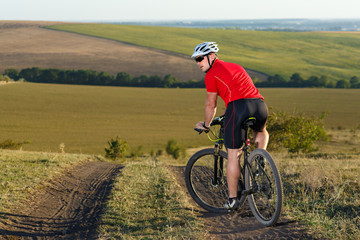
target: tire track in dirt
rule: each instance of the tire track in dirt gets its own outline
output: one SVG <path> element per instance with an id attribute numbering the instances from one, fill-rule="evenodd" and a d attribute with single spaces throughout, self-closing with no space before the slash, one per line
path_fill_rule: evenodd
<path id="1" fill-rule="evenodd" d="M 121 167 L 119 165 L 103 162 L 88 162 L 73 169 L 65 174 L 58 177 L 52 180 L 46 185 L 42 191 L 38 193 L 25 204 L 23 209 L 14 214 L 12 213 L 0 213 L 0 239 L 95 239 L 97 235 L 96 228 L 102 212 L 104 203 L 111 189 L 113 180 L 119 172 Z"/>
<path id="2" fill-rule="evenodd" d="M 246 200 L 242 209 L 234 213 L 224 214 L 214 213 L 210 213 L 200 208 L 193 200 L 192 202 L 194 206 L 199 218 L 203 220 L 205 227 L 209 233 L 209 239 L 259 239 L 263 240 L 268 239 L 274 239 L 278 240 L 283 239 L 293 240 L 298 239 L 316 239 L 308 233 L 304 229 L 304 228 L 300 223 L 281 217 L 278 223 L 272 227 L 265 227 L 258 222 L 253 215 Z M 180 185 L 187 194 L 188 198 L 191 199 L 191 196 L 187 193 L 184 176 L 185 167 L 180 166 L 180 167 L 171 166 L 169 167 Z"/>

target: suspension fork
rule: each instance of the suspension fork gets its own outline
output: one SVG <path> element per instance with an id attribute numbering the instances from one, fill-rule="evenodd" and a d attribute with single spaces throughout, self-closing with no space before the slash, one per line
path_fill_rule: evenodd
<path id="1" fill-rule="evenodd" d="M 217 142 L 215 145 L 214 158 L 214 171 L 213 182 L 212 180 L 213 185 L 217 185 L 219 183 L 219 179 L 222 179 L 223 177 L 223 171 L 224 163 L 223 158 L 224 157 L 220 156 L 221 144 L 220 146 Z"/>

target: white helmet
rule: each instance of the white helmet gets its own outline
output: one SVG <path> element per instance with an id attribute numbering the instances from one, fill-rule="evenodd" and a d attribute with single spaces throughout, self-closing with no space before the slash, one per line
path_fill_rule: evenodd
<path id="1" fill-rule="evenodd" d="M 198 57 L 199 56 L 206 55 L 210 53 L 215 53 L 219 51 L 219 47 L 218 49 L 216 42 L 203 42 L 205 43 L 198 44 L 195 48 L 193 53 L 191 57 L 194 58 Z"/>

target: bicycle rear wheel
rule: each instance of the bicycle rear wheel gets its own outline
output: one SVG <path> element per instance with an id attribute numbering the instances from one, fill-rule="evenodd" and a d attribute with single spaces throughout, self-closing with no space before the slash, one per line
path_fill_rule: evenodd
<path id="1" fill-rule="evenodd" d="M 227 155 L 224 151 L 220 151 L 218 155 L 216 155 L 213 148 L 207 148 L 209 149 L 204 149 L 194 154 L 189 160 L 185 170 L 185 180 L 188 191 L 194 201 L 207 211 L 221 213 L 228 212 L 222 207 L 228 196 L 228 191 L 226 175 Z M 245 201 L 245 197 L 243 196 L 239 199 L 241 204 Z"/>
<path id="2" fill-rule="evenodd" d="M 248 196 L 248 201 L 252 212 L 256 219 L 262 224 L 266 226 L 271 226 L 275 224 L 280 216 L 283 202 L 283 196 L 281 179 L 274 161 L 269 153 L 262 149 L 254 149 L 249 156 L 248 160 L 251 173 L 249 172 L 249 168 L 246 168 L 245 175 L 245 189 L 254 189 L 256 192 Z"/>

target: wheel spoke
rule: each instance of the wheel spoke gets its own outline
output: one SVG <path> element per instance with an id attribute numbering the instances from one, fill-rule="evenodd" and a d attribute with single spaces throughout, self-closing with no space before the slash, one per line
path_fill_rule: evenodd
<path id="1" fill-rule="evenodd" d="M 249 160 L 250 168 L 249 166 L 250 171 L 247 171 L 246 176 L 248 181 L 247 185 L 247 189 L 252 188 L 256 189 L 256 192 L 249 196 L 249 200 L 250 206 L 255 217 L 263 224 L 267 226 L 274 224 L 277 220 L 280 214 L 282 205 L 282 190 L 280 177 L 277 171 L 275 164 L 272 159 L 270 155 L 264 150 L 257 149 L 250 155 Z"/>
<path id="2" fill-rule="evenodd" d="M 190 179 L 192 185 L 194 189 L 200 200 L 206 204 L 217 208 L 221 208 L 224 201 L 225 198 L 226 200 L 227 192 L 226 171 L 223 169 L 221 169 L 218 163 L 220 158 L 216 158 L 212 155 L 206 155 L 199 159 L 195 162 L 191 172 Z"/>

